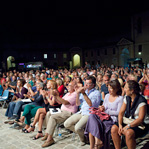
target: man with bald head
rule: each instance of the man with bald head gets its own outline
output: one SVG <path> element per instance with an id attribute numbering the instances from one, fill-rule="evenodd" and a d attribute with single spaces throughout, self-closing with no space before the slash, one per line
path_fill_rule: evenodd
<path id="1" fill-rule="evenodd" d="M 73 83 L 75 82 L 70 82 L 68 86 L 68 93 L 62 98 L 60 98 L 58 93 L 57 91 L 53 91 L 53 93 L 52 93 L 58 103 L 60 102 L 62 104 L 61 109 L 61 113 L 54 114 L 52 115 L 48 112 L 46 116 L 46 120 L 48 116 L 47 128 L 46 129 L 46 133 L 43 139 L 41 140 L 46 140 L 42 146 L 42 147 L 46 147 L 51 145 L 56 142 L 54 141 L 53 136 L 53 135 L 56 125 L 62 123 L 74 113 L 76 113 L 78 108 L 76 105 L 76 98 L 77 94 L 74 89 L 75 84 Z"/>

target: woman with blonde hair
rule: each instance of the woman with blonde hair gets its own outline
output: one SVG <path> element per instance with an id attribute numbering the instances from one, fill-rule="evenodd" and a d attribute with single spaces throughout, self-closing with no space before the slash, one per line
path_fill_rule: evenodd
<path id="1" fill-rule="evenodd" d="M 55 81 L 51 80 L 49 80 L 47 84 L 48 91 L 44 91 L 44 89 L 42 93 L 44 101 L 46 105 L 45 108 L 41 108 L 37 110 L 34 120 L 32 124 L 26 131 L 25 129 L 25 133 L 30 133 L 28 132 L 34 131 L 36 123 L 38 122 L 38 131 L 37 135 L 32 139 L 35 140 L 41 137 L 43 137 L 42 129 L 42 125 L 47 112 L 49 111 L 49 108 L 55 108 L 59 107 L 59 103 L 57 103 L 54 96 L 52 95 L 51 94 L 51 93 L 53 89 L 56 90 L 57 90 L 57 83 Z"/>
<path id="2" fill-rule="evenodd" d="M 63 80 L 59 78 L 57 78 L 56 81 L 59 94 L 59 95 L 62 99 L 64 92 L 64 90 L 65 88 L 63 84 Z"/>

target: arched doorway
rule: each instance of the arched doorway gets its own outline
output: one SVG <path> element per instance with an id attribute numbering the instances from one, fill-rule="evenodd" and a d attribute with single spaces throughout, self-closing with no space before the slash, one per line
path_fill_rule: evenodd
<path id="1" fill-rule="evenodd" d="M 13 56 L 9 56 L 7 59 L 7 69 L 9 70 L 11 68 L 16 67 L 15 62 L 14 64 L 15 58 Z"/>
<path id="2" fill-rule="evenodd" d="M 126 48 L 125 47 L 122 51 L 122 53 L 120 57 L 121 65 L 122 66 L 125 68 L 128 67 L 128 60 L 130 56 L 129 55 L 129 50 Z"/>
<path id="3" fill-rule="evenodd" d="M 73 57 L 73 68 L 80 67 L 80 56 L 77 54 L 76 53 Z"/>

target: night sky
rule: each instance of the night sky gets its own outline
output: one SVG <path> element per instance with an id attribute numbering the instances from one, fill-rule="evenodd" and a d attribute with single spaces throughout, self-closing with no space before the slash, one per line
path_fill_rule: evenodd
<path id="1" fill-rule="evenodd" d="M 105 2 L 99 2 L 91 0 L 89 2 L 85 1 L 79 1 L 73 0 L 67 1 L 61 0 L 54 3 L 47 2 L 25 3 L 27 2 L 14 4 L 14 2 L 4 4 L 4 6 L 1 10 L 1 15 L 0 32 L 2 37 L 1 42 L 3 44 L 23 44 L 42 43 L 70 44 L 75 45 L 79 44 L 94 43 L 101 41 L 103 41 L 116 36 L 126 37 L 126 38 L 130 36 L 130 16 L 134 14 L 148 9 L 146 3 L 142 0 L 138 2 L 137 1 L 129 2 L 128 0 L 122 1 L 103 0 Z"/>

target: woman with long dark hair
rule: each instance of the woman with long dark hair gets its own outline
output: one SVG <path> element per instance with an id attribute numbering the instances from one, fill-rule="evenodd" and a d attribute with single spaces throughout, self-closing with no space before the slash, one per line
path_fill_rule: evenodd
<path id="1" fill-rule="evenodd" d="M 91 114 L 89 117 L 86 127 L 85 132 L 85 134 L 89 134 L 90 149 L 97 149 L 103 146 L 106 148 L 109 148 L 110 140 L 110 131 L 113 124 L 115 124 L 116 121 L 117 123 L 118 115 L 119 111 L 123 102 L 123 96 L 121 96 L 122 92 L 120 84 L 118 80 L 113 80 L 111 81 L 110 81 L 108 86 L 109 94 L 106 95 L 102 106 L 99 106 L 99 109 L 104 112 L 110 115 L 110 119 L 108 120 L 104 120 L 102 121 L 99 116 L 95 114 Z"/>
<path id="2" fill-rule="evenodd" d="M 21 112 L 19 112 L 22 107 L 22 106 L 24 103 L 24 102 L 17 99 L 24 99 L 24 95 L 27 94 L 28 91 L 29 90 L 24 87 L 25 81 L 24 79 L 19 79 L 17 82 L 17 88 L 15 93 L 13 89 L 11 90 L 14 94 L 14 98 L 17 100 L 10 102 L 5 115 L 6 116 L 9 118 L 11 118 L 10 121 L 12 120 L 12 121 L 20 117 L 21 116 L 17 114 Z"/>
<path id="3" fill-rule="evenodd" d="M 136 142 L 135 140 L 137 137 L 145 134 L 147 130 L 146 130 L 147 128 L 144 129 L 144 130 L 139 127 L 139 125 L 143 123 L 146 112 L 147 105 L 146 100 L 141 94 L 140 96 L 140 89 L 139 85 L 136 81 L 132 80 L 128 80 L 124 88 L 126 94 L 126 98 L 124 98 L 124 101 L 119 113 L 118 117 L 119 117 L 117 125 L 113 125 L 112 129 L 111 130 L 112 138 L 116 149 L 120 149 L 121 147 L 121 135 L 124 135 L 126 140 L 126 144 L 128 149 L 135 149 L 136 147 Z M 126 120 L 124 123 L 124 118 L 126 118 L 130 120 L 132 121 L 127 123 L 129 124 L 126 124 Z"/>

